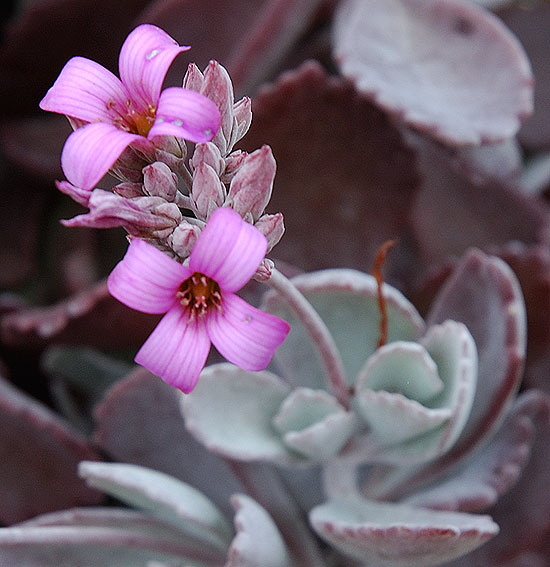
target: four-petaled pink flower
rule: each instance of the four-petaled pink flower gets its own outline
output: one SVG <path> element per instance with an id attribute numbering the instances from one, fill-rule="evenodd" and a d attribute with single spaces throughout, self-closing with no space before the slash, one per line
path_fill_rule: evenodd
<path id="1" fill-rule="evenodd" d="M 161 91 L 166 74 L 175 57 L 190 47 L 178 45 L 166 32 L 155 26 L 144 23 L 133 30 L 123 44 L 119 58 L 120 79 L 98 63 L 82 57 L 75 57 L 68 61 L 54 84 L 40 103 L 40 107 L 44 110 L 66 115 L 76 129 L 67 140 L 60 158 L 64 174 L 73 185 L 86 189 L 93 188 L 130 144 L 147 151 L 156 136 L 173 136 L 196 142 L 210 141 L 220 127 L 220 113 L 214 102 L 199 93 L 180 87 L 169 87 Z"/>
<path id="2" fill-rule="evenodd" d="M 193 389 L 204 366 L 212 343 L 227 360 L 248 371 L 258 371 L 267 367 L 276 349 L 286 337 L 290 327 L 285 321 L 255 308 L 234 293 L 243 287 L 252 277 L 265 255 L 267 248 L 266 238 L 254 227 L 229 208 L 219 208 L 214 212 L 201 233 L 191 253 L 188 266 L 179 263 L 143 240 L 134 239 L 122 261 L 118 264 L 108 278 L 109 291 L 117 299 L 131 308 L 148 313 L 166 313 L 135 357 L 135 361 L 174 386 L 187 393 Z"/>

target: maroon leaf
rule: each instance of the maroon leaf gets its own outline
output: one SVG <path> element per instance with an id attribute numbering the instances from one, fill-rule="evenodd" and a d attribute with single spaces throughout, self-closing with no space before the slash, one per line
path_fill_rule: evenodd
<path id="1" fill-rule="evenodd" d="M 460 471 L 453 471 L 446 480 L 442 480 L 406 499 L 407 504 L 436 509 L 468 511 L 481 511 L 493 504 L 518 481 L 531 455 L 531 450 L 535 440 L 535 425 L 542 426 L 544 421 L 548 421 L 550 417 L 550 397 L 544 398 L 540 392 L 531 391 L 518 398 L 506 420 L 489 444 L 482 447 L 468 458 L 467 462 L 461 464 Z"/>
<path id="2" fill-rule="evenodd" d="M 8 524 L 24 520 L 38 514 L 77 505 L 97 504 L 102 498 L 101 494 L 87 487 L 77 474 L 77 465 L 82 460 L 96 460 L 100 458 L 90 447 L 86 441 L 73 431 L 59 418 L 47 408 L 0 379 L 0 452 L 2 456 L 0 463 L 0 494 L 3 504 L 0 515 L 0 522 Z"/>
<path id="3" fill-rule="evenodd" d="M 252 10 L 249 2 L 244 0 L 225 2 L 214 0 L 187 2 L 185 10 L 181 10 L 181 2 L 175 0 L 154 3 L 142 16 L 142 20 L 159 25 L 186 44 L 193 45 L 192 58 L 202 69 L 210 59 L 216 59 L 229 70 L 237 92 L 248 95 L 262 81 L 271 76 L 285 55 L 311 23 L 316 11 L 324 0 L 265 0 L 254 2 Z M 184 67 L 176 65 L 170 76 L 181 75 Z"/>
<path id="4" fill-rule="evenodd" d="M 116 461 L 141 465 L 169 474 L 191 485 L 206 494 L 223 510 L 230 513 L 229 502 L 230 495 L 243 489 L 223 461 L 214 455 L 207 452 L 186 430 L 184 420 L 180 412 L 180 393 L 144 369 L 139 368 L 127 378 L 121 381 L 110 390 L 96 410 L 96 423 L 95 442 Z"/>
<path id="5" fill-rule="evenodd" d="M 477 347 L 479 360 L 477 389 L 471 414 L 467 424 L 456 445 L 444 459 L 450 462 L 477 444 L 499 424 L 517 389 L 522 376 L 525 353 L 526 333 L 525 308 L 519 284 L 510 268 L 499 258 L 487 256 L 476 250 L 471 250 L 464 257 L 438 295 L 427 318 L 429 326 L 450 319 L 464 323 L 472 334 Z"/>
<path id="6" fill-rule="evenodd" d="M 353 80 L 359 90 L 367 94 L 381 106 L 407 123 L 447 144 L 455 145 L 476 144 L 499 141 L 513 136 L 519 128 L 520 120 L 532 112 L 532 76 L 528 59 L 514 35 L 491 13 L 466 1 L 456 0 L 399 0 L 390 4 L 373 0 L 348 0 L 340 4 L 335 23 L 335 55 L 343 74 Z"/>
<path id="7" fill-rule="evenodd" d="M 342 79 L 328 76 L 317 63 L 310 61 L 296 70 L 285 74 L 273 85 L 262 90 L 254 100 L 253 109 L 254 117 L 250 131 L 243 140 L 244 148 L 251 150 L 265 143 L 271 146 L 278 163 L 273 197 L 269 206 L 270 211 L 282 211 L 285 217 L 286 233 L 274 252 L 279 258 L 306 270 L 328 267 L 355 267 L 369 270 L 378 248 L 382 242 L 394 237 L 403 229 L 417 183 L 412 155 L 406 148 L 398 132 L 381 112 L 355 93 L 354 88 Z"/>
<path id="8" fill-rule="evenodd" d="M 520 194 L 516 189 L 488 177 L 472 176 L 472 172 L 465 169 L 458 159 L 429 141 L 417 138 L 415 143 L 422 179 L 421 189 L 411 215 L 413 232 L 418 244 L 419 253 L 423 262 L 428 265 L 444 261 L 450 256 L 462 254 L 470 246 L 482 247 L 516 241 L 527 243 L 540 242 L 548 225 L 548 212 L 544 201 Z"/>
<path id="9" fill-rule="evenodd" d="M 550 148 L 550 67 L 548 63 L 548 53 L 550 49 L 550 35 L 548 31 L 550 27 L 550 4 L 546 2 L 533 2 L 526 5 L 513 3 L 498 13 L 504 22 L 518 38 L 525 50 L 532 66 L 535 78 L 534 105 L 534 114 L 522 126 L 519 132 L 519 140 L 531 150 Z"/>
<path id="10" fill-rule="evenodd" d="M 59 342 L 69 344 L 82 344 L 111 349 L 137 346 L 147 338 L 160 317 L 146 315 L 130 309 L 116 301 L 108 292 L 106 282 L 100 282 L 80 293 L 68 298 L 53 306 L 44 308 L 30 308 L 10 313 L 3 318 L 1 329 L 3 342 L 11 346 L 39 347 L 51 342 Z"/>

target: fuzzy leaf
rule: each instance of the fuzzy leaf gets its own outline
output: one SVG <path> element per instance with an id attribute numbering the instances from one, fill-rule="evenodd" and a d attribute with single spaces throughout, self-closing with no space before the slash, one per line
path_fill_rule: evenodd
<path id="1" fill-rule="evenodd" d="M 111 388 L 95 412 L 97 426 L 93 440 L 113 461 L 133 463 L 163 472 L 181 480 L 208 495 L 216 505 L 228 515 L 233 513 L 228 501 L 231 495 L 244 489 L 226 464 L 214 454 L 207 451 L 185 428 L 185 423 L 180 411 L 180 392 L 142 368 L 137 368 L 132 374 Z M 224 478 L 224 483 L 217 482 L 218 478 Z"/>
<path id="2" fill-rule="evenodd" d="M 375 351 L 378 338 L 380 313 L 377 300 L 376 281 L 372 276 L 357 271 L 344 269 L 332 269 L 297 276 L 291 280 L 318 312 L 331 332 L 342 357 L 350 385 L 354 383 L 357 374 L 368 357 Z M 267 310 L 281 317 L 290 323 L 291 331 L 286 340 L 276 352 L 275 359 L 282 369 L 286 378 L 298 385 L 318 389 L 324 388 L 323 371 L 307 334 L 282 299 L 271 293 L 266 296 L 264 305 Z M 416 310 L 399 291 L 385 284 L 384 289 L 388 312 L 388 341 L 418 339 L 424 328 L 424 323 Z"/>
<path id="3" fill-rule="evenodd" d="M 378 459 L 388 462 L 419 462 L 434 458 L 446 452 L 458 438 L 469 416 L 476 388 L 477 370 L 477 353 L 472 337 L 464 325 L 447 320 L 443 325 L 432 326 L 421 340 L 422 345 L 399 342 L 389 344 L 379 349 L 368 361 L 358 380 L 357 405 L 383 449 Z"/>
<path id="4" fill-rule="evenodd" d="M 476 144 L 499 141 L 513 136 L 519 129 L 521 119 L 529 115 L 533 108 L 533 79 L 529 62 L 517 39 L 496 16 L 481 8 L 460 0 L 391 0 L 382 3 L 375 0 L 348 0 L 339 6 L 334 28 L 335 56 L 343 74 L 354 81 L 358 89 L 374 99 L 382 107 L 416 128 L 426 132 L 444 143 L 455 145 Z"/>
<path id="5" fill-rule="evenodd" d="M 293 450 L 313 460 L 324 460 L 329 459 L 337 454 L 354 432 L 356 422 L 354 414 L 345 410 L 334 397 L 323 390 L 312 390 L 304 388 L 297 388 L 284 400 L 279 411 L 273 419 L 274 426 L 280 432 L 285 443 Z"/>
<path id="6" fill-rule="evenodd" d="M 163 473 L 132 464 L 82 462 L 79 468 L 80 475 L 91 485 L 130 505 L 149 511 L 152 515 L 173 525 L 216 549 L 223 550 L 229 543 L 231 535 L 231 528 L 223 516 L 207 497 L 192 487 Z"/>
<path id="7" fill-rule="evenodd" d="M 252 373 L 244 371 L 230 364 L 224 363 L 210 366 L 203 371 L 197 386 L 191 395 L 182 399 L 181 405 L 187 428 L 209 451 L 241 461 L 251 461 L 264 460 L 286 463 L 299 460 L 285 445 L 272 424 L 272 420 L 289 391 L 289 387 L 278 377 L 267 371 Z"/>
<path id="8" fill-rule="evenodd" d="M 428 567 L 438 565 L 470 552 L 498 533 L 498 527 L 489 517 L 429 510 L 394 504 L 355 500 L 353 501 L 333 501 L 314 508 L 310 514 L 310 521 L 315 531 L 324 539 L 344 553 L 361 561 L 372 562 L 378 566 L 405 567 Z"/>
<path id="9" fill-rule="evenodd" d="M 230 499 L 236 512 L 234 521 L 237 534 L 230 547 L 226 567 L 290 567 L 292 563 L 284 542 L 274 522 L 265 510 L 247 495 L 237 494 Z"/>
<path id="10" fill-rule="evenodd" d="M 535 439 L 535 423 L 549 417 L 550 413 L 550 397 L 544 398 L 541 393 L 532 390 L 519 396 L 506 420 L 489 444 L 478 449 L 459 469 L 431 486 L 417 492 L 406 500 L 406 504 L 437 509 L 468 511 L 477 511 L 482 510 L 495 503 L 500 495 L 516 483 L 529 459 Z"/>
<path id="11" fill-rule="evenodd" d="M 478 382 L 471 414 L 467 424 L 453 452 L 459 455 L 472 445 L 479 443 L 499 425 L 517 390 L 523 369 L 526 341 L 526 319 L 524 302 L 519 284 L 510 267 L 498 258 L 486 255 L 476 250 L 471 250 L 463 258 L 436 298 L 427 319 L 431 325 L 449 319 L 464 323 L 473 336 L 478 351 L 479 361 Z"/>
<path id="12" fill-rule="evenodd" d="M 4 456 L 0 461 L 0 494 L 3 504 L 0 510 L 0 521 L 6 525 L 26 519 L 35 515 L 77 504 L 97 504 L 102 496 L 94 490 L 90 490 L 77 476 L 78 462 L 84 459 L 100 459 L 85 440 L 49 409 L 0 378 L 0 453 Z"/>

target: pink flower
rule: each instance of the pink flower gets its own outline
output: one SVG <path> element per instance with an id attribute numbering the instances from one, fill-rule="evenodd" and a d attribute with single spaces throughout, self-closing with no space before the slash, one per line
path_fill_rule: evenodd
<path id="1" fill-rule="evenodd" d="M 152 147 L 150 141 L 159 136 L 173 136 L 197 142 L 210 141 L 220 127 L 220 113 L 214 102 L 199 93 L 179 87 L 161 88 L 168 69 L 176 56 L 190 47 L 180 46 L 167 34 L 156 26 L 144 24 L 133 30 L 123 44 L 119 58 L 120 79 L 98 63 L 82 57 L 75 57 L 68 61 L 54 84 L 40 103 L 41 109 L 66 115 L 77 129 L 68 138 L 63 150 L 61 160 L 63 170 L 70 183 L 85 189 L 92 189 L 117 160 L 125 148 L 132 144 L 144 149 Z"/>
<path id="2" fill-rule="evenodd" d="M 257 371 L 266 368 L 278 346 L 283 342 L 290 328 L 285 321 L 255 308 L 233 293 L 243 287 L 255 273 L 267 250 L 267 240 L 258 230 L 229 208 L 219 208 L 212 215 L 199 237 L 190 255 L 188 268 L 142 240 L 134 239 L 122 261 L 118 264 L 108 278 L 109 291 L 117 299 L 131 308 L 147 313 L 166 313 L 135 357 L 135 361 L 185 393 L 193 389 L 205 364 L 212 343 L 227 360 L 248 371 Z"/>

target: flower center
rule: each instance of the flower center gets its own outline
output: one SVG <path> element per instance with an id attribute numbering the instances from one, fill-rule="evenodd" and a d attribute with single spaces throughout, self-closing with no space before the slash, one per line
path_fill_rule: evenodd
<path id="1" fill-rule="evenodd" d="M 189 310 L 191 318 L 203 317 L 211 308 L 220 309 L 222 300 L 221 291 L 217 282 L 201 273 L 195 272 L 192 276 L 182 282 L 180 285 L 176 295 L 181 305 Z"/>
<path id="2" fill-rule="evenodd" d="M 131 131 L 146 138 L 155 120 L 156 108 L 150 105 L 149 106 L 146 112 L 139 112 L 131 108 L 128 109 L 127 119 L 131 126 L 130 127 Z"/>

